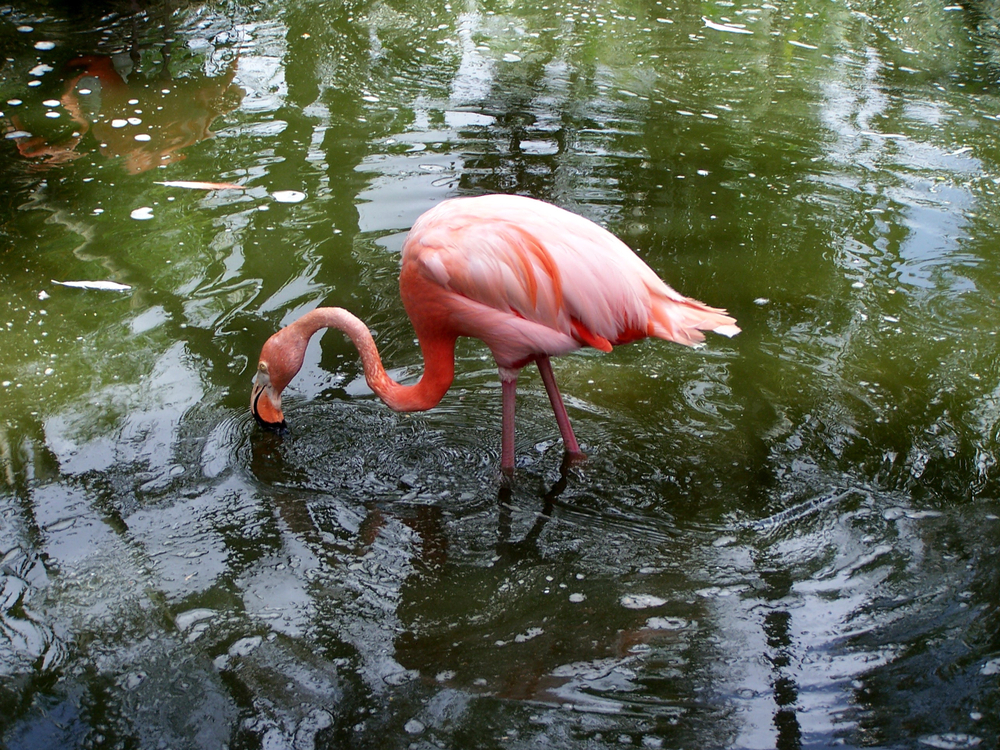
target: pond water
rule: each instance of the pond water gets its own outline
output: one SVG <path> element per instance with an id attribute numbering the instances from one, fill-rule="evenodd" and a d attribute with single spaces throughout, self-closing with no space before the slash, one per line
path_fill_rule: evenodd
<path id="1" fill-rule="evenodd" d="M 52 1 L 0 4 L 0 174 L 6 198 L 0 207 L 0 744 L 10 748 L 584 747 L 996 747 L 1000 738 L 1000 366 L 997 358 L 1000 282 L 1000 7 L 995 2 L 564 0 L 394 0 L 75 4 Z M 564 468 L 559 433 L 536 369 L 525 369 L 519 390 L 516 482 L 499 480 L 500 389 L 495 366 L 481 343 L 460 341 L 455 386 L 434 411 L 396 415 L 367 390 L 353 346 L 336 332 L 315 340 L 285 399 L 288 435 L 261 432 L 247 410 L 255 359 L 268 335 L 319 304 L 348 307 L 368 322 L 395 377 L 416 378 L 422 358 L 398 296 L 399 251 L 419 213 L 448 197 L 493 192 L 531 195 L 573 210 L 611 229 L 678 290 L 734 313 L 744 333 L 694 350 L 655 340 L 553 362 L 587 462 Z M 176 181 L 231 182 L 242 189 L 187 189 Z"/>

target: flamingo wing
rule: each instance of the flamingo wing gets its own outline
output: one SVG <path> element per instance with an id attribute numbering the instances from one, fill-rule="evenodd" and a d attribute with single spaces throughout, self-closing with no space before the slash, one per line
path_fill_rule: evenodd
<path id="1" fill-rule="evenodd" d="M 614 235 L 581 216 L 542 202 L 519 196 L 485 196 L 446 201 L 422 216 L 414 226 L 404 247 L 404 263 L 416 263 L 424 276 L 448 293 L 456 326 L 461 334 L 479 337 L 490 346 L 501 365 L 516 366 L 538 354 L 558 355 L 586 345 L 608 352 L 615 345 L 652 335 L 690 345 L 704 340 L 700 330 L 734 326 L 735 321 L 721 312 L 676 293 Z"/>

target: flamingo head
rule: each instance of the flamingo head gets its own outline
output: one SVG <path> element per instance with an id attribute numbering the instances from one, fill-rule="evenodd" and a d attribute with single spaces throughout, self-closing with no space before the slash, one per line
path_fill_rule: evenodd
<path id="1" fill-rule="evenodd" d="M 303 361 L 306 342 L 301 341 L 286 328 L 271 336 L 263 347 L 258 364 L 251 396 L 251 410 L 256 421 L 265 428 L 276 431 L 283 431 L 286 427 L 281 405 L 281 392 L 300 369 Z"/>

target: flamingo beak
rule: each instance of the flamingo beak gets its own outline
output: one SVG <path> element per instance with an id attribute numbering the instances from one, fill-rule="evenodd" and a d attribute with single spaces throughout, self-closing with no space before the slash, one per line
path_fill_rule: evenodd
<path id="1" fill-rule="evenodd" d="M 261 362 L 258 367 L 251 395 L 251 411 L 257 423 L 266 429 L 278 432 L 286 431 L 286 425 L 281 408 L 281 397 L 271 384 L 265 363 Z"/>

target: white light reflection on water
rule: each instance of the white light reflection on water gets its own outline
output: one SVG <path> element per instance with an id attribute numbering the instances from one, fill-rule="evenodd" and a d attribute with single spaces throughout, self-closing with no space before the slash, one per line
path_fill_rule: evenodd
<path id="1" fill-rule="evenodd" d="M 943 274 L 950 290 L 956 294 L 974 289 L 974 284 L 961 274 L 961 266 L 976 266 L 981 260 L 964 249 L 962 241 L 969 231 L 965 217 L 974 207 L 974 199 L 964 184 L 981 174 L 981 162 L 964 152 L 957 154 L 949 142 L 938 143 L 949 106 L 947 100 L 914 102 L 886 92 L 883 78 L 887 68 L 877 49 L 868 48 L 857 61 L 850 52 L 837 68 L 837 76 L 824 82 L 824 101 L 820 111 L 822 120 L 835 136 L 827 154 L 837 171 L 820 178 L 842 189 L 869 193 L 874 226 L 869 246 L 860 251 L 865 258 L 859 266 L 848 263 L 846 270 L 851 274 L 868 272 L 881 277 L 880 281 L 933 289 L 938 288 Z M 888 236 L 891 224 L 875 214 L 896 213 L 907 232 L 901 240 Z M 884 123 L 900 121 L 912 134 L 884 133 Z M 856 258 L 851 252 L 846 261 Z"/>

